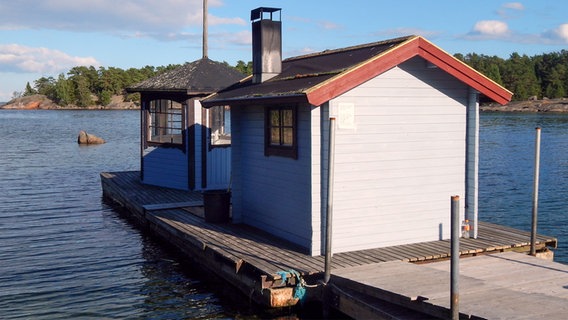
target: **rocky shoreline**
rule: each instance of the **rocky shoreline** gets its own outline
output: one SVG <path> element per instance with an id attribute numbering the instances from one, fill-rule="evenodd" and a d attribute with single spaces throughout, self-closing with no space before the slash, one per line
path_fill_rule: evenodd
<path id="1" fill-rule="evenodd" d="M 26 96 L 14 99 L 5 104 L 0 106 L 0 109 L 25 110 L 74 110 L 78 109 L 93 110 L 120 110 L 139 109 L 138 105 L 131 101 L 124 101 L 124 96 L 120 95 L 113 96 L 110 103 L 106 106 L 98 105 L 94 105 L 86 107 L 81 107 L 73 105 L 61 106 L 55 103 L 44 95 L 33 95 L 29 96 Z"/>
<path id="2" fill-rule="evenodd" d="M 0 109 L 35 110 L 38 109 L 55 110 L 76 109 L 99 110 L 120 110 L 139 109 L 139 106 L 130 101 L 124 101 L 124 96 L 121 95 L 113 96 L 110 104 L 106 106 L 99 105 L 95 105 L 87 107 L 69 106 L 59 106 L 43 95 L 33 95 L 14 99 L 4 105 L 0 106 Z M 513 101 L 504 106 L 494 103 L 480 105 L 480 112 L 508 112 L 545 113 L 568 113 L 568 98 L 560 99 L 548 99 L 520 101 Z"/>
<path id="3" fill-rule="evenodd" d="M 513 101 L 503 106 L 495 103 L 487 104 L 483 104 L 479 107 L 481 112 L 514 112 L 537 113 L 568 113 L 568 100 L 566 97 L 561 99 L 547 99 L 539 100 L 517 101 Z"/>

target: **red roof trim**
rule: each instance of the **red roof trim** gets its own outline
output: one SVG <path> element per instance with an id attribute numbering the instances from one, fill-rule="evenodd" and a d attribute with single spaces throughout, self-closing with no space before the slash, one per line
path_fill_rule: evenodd
<path id="1" fill-rule="evenodd" d="M 430 42 L 423 38 L 419 38 L 419 55 L 443 70 L 495 101 L 501 104 L 505 104 L 511 100 L 513 94 L 490 79 L 444 51 Z"/>
<path id="2" fill-rule="evenodd" d="M 392 68 L 417 54 L 416 46 L 412 46 L 412 42 L 418 38 L 411 38 L 411 39 L 385 52 L 378 55 L 372 59 L 362 63 L 347 71 L 343 72 L 332 78 L 322 83 L 307 90 L 306 93 L 308 101 L 313 105 L 318 106 L 356 87 L 366 81 Z"/>
<path id="3" fill-rule="evenodd" d="M 378 55 L 374 58 L 336 76 L 312 88 L 308 89 L 305 93 L 310 104 L 318 106 L 356 87 L 366 81 L 392 68 L 417 55 L 418 55 L 470 86 L 481 93 L 501 104 L 505 104 L 511 100 L 512 93 L 507 90 L 483 75 L 421 37 L 414 37 L 390 50 Z"/>

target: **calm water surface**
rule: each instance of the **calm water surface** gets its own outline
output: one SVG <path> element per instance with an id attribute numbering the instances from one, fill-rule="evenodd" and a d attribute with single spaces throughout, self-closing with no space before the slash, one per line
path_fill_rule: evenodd
<path id="1" fill-rule="evenodd" d="M 110 205 L 102 201 L 99 175 L 101 171 L 139 170 L 139 113 L 135 111 L 24 111 L 2 110 L 0 116 L 0 310 L 3 319 L 145 318 L 150 319 L 250 319 L 267 317 L 250 308 L 246 300 L 231 299 L 196 270 L 124 220 Z M 542 126 L 542 145 L 539 232 L 558 237 L 560 246 L 556 253 L 556 261 L 568 263 L 568 233 L 565 195 L 568 191 L 568 115 L 531 115 L 483 114 L 481 120 L 480 193 L 480 217 L 484 220 L 530 230 L 530 223 L 534 142 L 534 127 Z M 78 146 L 76 140 L 79 129 L 104 137 L 109 142 L 96 146 Z"/>
<path id="2" fill-rule="evenodd" d="M 532 199 L 534 178 L 535 128 L 541 127 L 540 185 L 539 190 L 538 223 L 538 232 L 558 238 L 559 247 L 555 252 L 555 261 L 568 264 L 568 115 L 548 114 L 501 114 L 482 113 L 480 122 L 479 215 L 482 220 L 510 226 L 527 231 L 531 230 Z"/>
<path id="3" fill-rule="evenodd" d="M 186 264 L 181 265 L 179 258 L 129 224 L 109 205 L 102 201 L 99 173 L 103 171 L 139 170 L 139 113 L 135 111 L 16 111 L 2 110 L 0 117 L 0 318 L 5 319 L 126 319 L 130 318 L 163 319 L 256 318 L 244 302 L 221 300 L 215 286 L 202 281 L 203 276 Z M 80 146 L 75 142 L 81 129 L 107 139 L 107 144 L 95 146 Z"/>

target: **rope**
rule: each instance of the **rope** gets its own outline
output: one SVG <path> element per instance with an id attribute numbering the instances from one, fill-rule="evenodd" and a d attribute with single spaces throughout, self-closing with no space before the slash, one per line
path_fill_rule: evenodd
<path id="1" fill-rule="evenodd" d="M 294 298 L 298 299 L 303 304 L 305 298 L 306 292 L 306 288 L 314 288 L 319 285 L 308 285 L 302 277 L 300 273 L 295 270 L 291 269 L 287 271 L 281 271 L 275 272 L 280 275 L 282 280 L 281 285 L 286 284 L 288 274 L 296 278 L 296 285 L 294 289 Z"/>

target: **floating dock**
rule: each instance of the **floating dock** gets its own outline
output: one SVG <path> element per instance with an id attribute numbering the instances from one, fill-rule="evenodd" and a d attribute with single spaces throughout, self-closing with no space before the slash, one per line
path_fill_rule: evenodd
<path id="1" fill-rule="evenodd" d="M 318 300 L 354 318 L 413 319 L 417 313 L 432 318 L 447 318 L 449 314 L 449 264 L 450 240 L 420 243 L 334 254 L 332 262 L 332 279 L 325 287 L 322 283 L 325 257 L 308 255 L 295 245 L 246 225 L 228 223 L 220 224 L 207 223 L 203 218 L 203 199 L 200 193 L 164 188 L 141 184 L 139 171 L 101 173 L 103 195 L 127 209 L 132 218 L 180 250 L 201 267 L 218 275 L 256 303 L 267 308 L 277 308 L 293 306 L 304 300 Z M 526 255 L 530 249 L 530 233 L 480 221 L 477 239 L 460 239 L 460 277 L 462 301 L 462 318 L 540 318 L 542 314 L 548 319 L 556 318 L 553 310 L 561 311 L 562 319 L 566 315 L 568 303 L 568 266 Z M 537 235 L 536 250 L 547 253 L 547 247 L 556 248 L 557 238 Z M 527 301 L 532 299 L 534 306 L 532 314 Z M 490 301 L 497 301 L 498 306 L 491 305 Z"/>

